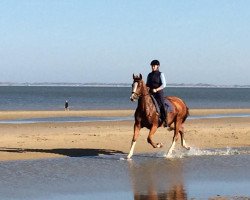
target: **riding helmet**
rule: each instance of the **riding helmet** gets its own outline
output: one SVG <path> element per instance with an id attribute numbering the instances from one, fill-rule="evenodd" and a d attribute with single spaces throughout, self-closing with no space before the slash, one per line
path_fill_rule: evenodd
<path id="1" fill-rule="evenodd" d="M 160 62 L 157 60 L 153 60 L 150 65 L 152 66 L 155 65 L 160 65 Z"/>

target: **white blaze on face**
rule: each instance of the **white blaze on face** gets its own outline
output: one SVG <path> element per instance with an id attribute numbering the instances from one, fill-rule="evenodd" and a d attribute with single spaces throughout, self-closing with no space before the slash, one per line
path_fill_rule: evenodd
<path id="1" fill-rule="evenodd" d="M 132 88 L 132 94 L 130 98 L 132 100 L 136 99 L 135 98 L 134 95 L 136 94 L 137 86 L 138 86 L 138 82 L 134 82 Z"/>

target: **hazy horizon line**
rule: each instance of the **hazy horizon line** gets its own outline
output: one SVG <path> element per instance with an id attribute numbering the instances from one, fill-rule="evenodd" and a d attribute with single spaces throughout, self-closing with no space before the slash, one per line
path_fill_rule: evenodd
<path id="1" fill-rule="evenodd" d="M 131 85 L 131 83 L 121 83 L 115 82 L 111 83 L 99 82 L 89 82 L 85 83 L 69 82 L 0 82 L 0 86 L 87 86 L 108 86 L 113 87 L 111 86 L 130 87 Z M 249 85 L 233 84 L 230 85 L 226 84 L 219 84 L 201 83 L 169 83 L 168 82 L 167 87 L 221 87 L 246 88 L 250 88 L 250 83 Z"/>

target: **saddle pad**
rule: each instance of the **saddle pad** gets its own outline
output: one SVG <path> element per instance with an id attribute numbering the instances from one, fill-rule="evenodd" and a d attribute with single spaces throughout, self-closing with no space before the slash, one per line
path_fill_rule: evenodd
<path id="1" fill-rule="evenodd" d="M 172 112 L 173 110 L 173 106 L 171 102 L 167 99 L 165 99 L 164 104 L 165 104 L 164 107 L 165 105 L 165 110 L 168 112 Z M 160 113 L 160 109 L 156 99 L 155 99 L 153 95 L 150 95 L 156 108 L 157 113 L 161 114 Z"/>

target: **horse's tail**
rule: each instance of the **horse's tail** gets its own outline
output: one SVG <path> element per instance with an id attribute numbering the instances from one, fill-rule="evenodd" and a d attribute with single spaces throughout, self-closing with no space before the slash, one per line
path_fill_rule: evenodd
<path id="1" fill-rule="evenodd" d="M 184 103 L 186 107 L 186 113 L 184 117 L 183 118 L 182 123 L 184 123 L 189 115 L 190 115 L 189 110 L 189 109 L 185 103 Z"/>

